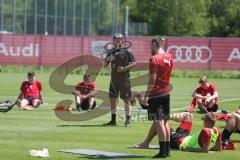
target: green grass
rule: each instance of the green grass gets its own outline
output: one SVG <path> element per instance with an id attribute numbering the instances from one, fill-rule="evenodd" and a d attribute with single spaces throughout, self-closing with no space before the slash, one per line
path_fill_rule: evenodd
<path id="1" fill-rule="evenodd" d="M 48 159 L 61 160 L 96 159 L 91 157 L 77 154 L 68 154 L 57 151 L 62 149 L 79 148 L 102 150 L 123 153 L 135 154 L 145 157 L 140 159 L 151 159 L 151 156 L 157 153 L 157 150 L 145 150 L 127 149 L 127 147 L 143 140 L 152 122 L 144 121 L 134 121 L 131 127 L 127 128 L 123 127 L 124 119 L 118 117 L 118 127 L 102 127 L 101 125 L 109 120 L 109 114 L 93 120 L 82 122 L 81 121 L 75 122 L 63 121 L 57 118 L 53 110 L 56 103 L 64 99 L 73 99 L 72 95 L 66 95 L 55 92 L 48 85 L 49 74 L 36 75 L 42 82 L 44 87 L 43 94 L 44 101 L 49 104 L 47 106 L 30 111 L 23 111 L 16 108 L 7 113 L 0 113 L 0 159 L 9 160 L 29 160 L 37 158 L 30 157 L 29 149 L 41 149 L 47 145 L 50 155 Z M 190 103 L 191 99 L 190 95 L 197 84 L 197 78 L 173 78 L 172 81 L 174 87 L 171 99 L 171 106 L 173 110 L 185 107 Z M 8 99 L 15 100 L 19 91 L 20 84 L 26 77 L 26 73 L 0 73 L 0 101 Z M 229 151 L 217 152 L 210 154 L 182 152 L 183 151 L 173 151 L 171 159 L 185 159 L 192 160 L 194 159 L 203 160 L 211 158 L 211 160 L 232 159 L 239 159 L 240 156 L 239 135 L 233 134 L 232 139 L 238 141 L 238 149 L 235 151 Z M 220 95 L 220 101 L 229 99 L 240 98 L 240 87 L 238 79 L 209 79 L 216 84 Z M 237 110 L 240 103 L 240 100 L 222 102 L 219 107 L 232 111 Z M 109 82 L 109 76 L 101 76 L 97 78 L 98 89 L 107 91 Z M 66 84 L 74 85 L 83 77 L 80 75 L 70 75 L 66 80 Z M 202 127 L 202 122 L 200 121 L 201 115 L 194 113 L 194 119 L 193 132 Z M 225 124 L 223 121 L 218 121 L 217 126 L 222 130 Z M 152 144 L 157 144 L 157 139 L 154 139 Z M 178 124 L 173 122 L 172 125 L 175 126 Z M 79 113 L 73 111 L 74 115 Z"/>
<path id="2" fill-rule="evenodd" d="M 213 70 L 215 71 L 207 70 L 184 70 L 174 69 L 172 75 L 171 74 L 172 77 L 181 78 L 198 78 L 202 76 L 203 75 L 207 76 L 208 78 L 235 79 L 240 79 L 240 72 L 238 71 L 219 71 Z M 40 67 L 39 66 L 19 65 L 12 65 L 14 64 L 8 65 L 1 65 L 0 63 L 0 73 L 26 73 L 29 71 L 34 71 L 37 73 L 43 73 L 48 74 L 55 70 L 57 67 L 44 66 Z M 85 69 L 80 66 L 73 70 L 71 74 L 74 74 L 78 75 L 83 73 Z M 110 72 L 110 68 L 102 68 L 100 72 L 99 71 L 99 75 L 110 75 L 111 71 Z M 137 76 L 141 74 L 146 73 L 146 71 L 135 71 L 137 72 L 132 72 L 132 74 Z"/>

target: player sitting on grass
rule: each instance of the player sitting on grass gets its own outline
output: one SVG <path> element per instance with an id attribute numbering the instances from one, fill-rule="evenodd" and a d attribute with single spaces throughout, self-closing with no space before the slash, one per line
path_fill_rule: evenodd
<path id="1" fill-rule="evenodd" d="M 200 86 L 196 89 L 192 95 L 193 99 L 193 100 L 189 109 L 189 113 L 190 111 L 191 113 L 197 104 L 201 112 L 205 113 L 210 112 L 216 112 L 218 109 L 218 93 L 216 88 L 214 84 L 209 84 L 206 76 L 202 76 L 199 80 L 199 82 Z"/>
<path id="2" fill-rule="evenodd" d="M 28 72 L 27 76 L 28 80 L 23 82 L 22 83 L 20 90 L 20 92 L 16 102 L 18 106 L 22 109 L 27 110 L 32 110 L 32 107 L 37 108 L 35 107 L 39 107 L 41 103 L 43 103 L 41 94 L 42 88 L 41 82 L 35 79 L 35 73 L 31 71 L 32 72 Z"/>
<path id="3" fill-rule="evenodd" d="M 236 110 L 238 111 L 233 112 L 227 120 L 226 125 L 222 133 L 223 148 L 226 149 L 234 149 L 236 148 L 236 144 L 230 141 L 230 136 L 231 136 L 233 132 L 238 133 L 240 134 L 240 110 Z"/>
<path id="4" fill-rule="evenodd" d="M 76 107 L 79 112 L 83 111 L 81 110 L 86 110 L 91 111 L 95 108 L 96 104 L 96 102 L 94 96 L 97 94 L 96 85 L 94 82 L 90 82 L 90 75 L 89 73 L 85 73 L 83 76 L 83 82 L 78 83 L 73 91 L 73 95 L 75 96 Z"/>
<path id="5" fill-rule="evenodd" d="M 221 151 L 222 147 L 221 142 L 221 134 L 219 130 L 215 127 L 215 121 L 216 119 L 214 114 L 212 113 L 208 113 L 202 118 L 203 122 L 203 128 L 199 130 L 195 133 L 191 135 L 189 135 L 192 128 L 192 114 L 188 112 L 181 112 L 183 113 L 178 113 L 170 115 L 170 120 L 176 121 L 181 123 L 174 133 L 173 129 L 171 129 L 170 141 L 170 145 L 172 149 L 181 149 L 182 151 L 197 152 L 202 152 L 207 153 L 211 150 L 217 151 Z M 143 142 L 135 145 L 134 147 L 137 148 L 149 148 L 149 145 L 152 140 L 157 134 L 157 132 L 154 126 L 152 125 L 146 138 Z"/>

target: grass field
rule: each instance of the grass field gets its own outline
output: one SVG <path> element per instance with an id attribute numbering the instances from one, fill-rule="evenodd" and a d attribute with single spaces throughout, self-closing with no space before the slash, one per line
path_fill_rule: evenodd
<path id="1" fill-rule="evenodd" d="M 110 114 L 108 114 L 96 119 L 84 122 L 80 121 L 75 122 L 63 121 L 57 118 L 53 110 L 54 106 L 63 99 L 73 99 L 72 95 L 66 95 L 58 93 L 52 90 L 48 84 L 49 74 L 41 74 L 36 77 L 42 81 L 44 87 L 43 94 L 44 101 L 49 105 L 30 111 L 25 111 L 15 108 L 11 111 L 7 113 L 0 113 L 0 160 L 29 160 L 37 158 L 29 156 L 29 149 L 41 149 L 47 145 L 51 157 L 45 159 L 62 160 L 95 159 L 103 159 L 101 158 L 93 157 L 75 154 L 69 154 L 58 152 L 58 150 L 80 148 L 100 150 L 132 154 L 143 156 L 142 160 L 149 159 L 159 151 L 156 150 L 145 150 L 129 149 L 126 147 L 141 141 L 146 135 L 151 123 L 147 121 L 133 121 L 132 126 L 127 128 L 123 127 L 124 119 L 118 116 L 118 126 L 114 127 L 104 127 L 100 125 L 109 120 Z M 219 91 L 220 97 L 220 101 L 225 101 L 220 103 L 220 107 L 231 111 L 237 110 L 240 103 L 240 90 L 239 79 L 210 79 L 210 81 L 215 83 Z M 172 78 L 173 88 L 171 102 L 172 112 L 185 107 L 190 103 L 191 99 L 190 95 L 197 84 L 197 78 Z M 240 155 L 240 135 L 233 134 L 232 139 L 237 141 L 238 147 L 236 151 L 228 151 L 216 152 L 209 154 L 184 152 L 180 151 L 173 151 L 171 159 L 204 160 L 208 159 L 215 160 L 239 159 Z M 19 88 L 22 81 L 26 79 L 26 73 L 0 73 L 0 101 L 9 99 L 15 100 L 19 92 Z M 109 76 L 102 76 L 97 78 L 98 89 L 108 91 Z M 194 121 L 193 132 L 202 127 L 202 123 L 200 119 L 203 116 L 194 112 Z M 75 85 L 82 77 L 78 75 L 70 75 L 65 83 Z M 217 126 L 222 130 L 225 124 L 223 121 L 218 121 Z M 157 144 L 157 138 L 151 144 Z M 177 125 L 177 123 L 172 122 L 173 127 Z M 75 110 L 73 114 L 78 114 Z"/>

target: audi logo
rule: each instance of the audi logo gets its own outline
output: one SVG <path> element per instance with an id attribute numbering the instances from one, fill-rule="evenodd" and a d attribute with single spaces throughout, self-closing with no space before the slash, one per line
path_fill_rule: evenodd
<path id="1" fill-rule="evenodd" d="M 174 58 L 173 57 L 174 62 L 178 62 L 187 63 L 185 62 L 195 63 L 199 62 L 200 63 L 206 63 L 211 59 L 212 55 L 212 51 L 206 46 L 177 46 L 173 45 L 173 46 L 168 47 L 167 52 L 171 54 L 173 54 Z"/>

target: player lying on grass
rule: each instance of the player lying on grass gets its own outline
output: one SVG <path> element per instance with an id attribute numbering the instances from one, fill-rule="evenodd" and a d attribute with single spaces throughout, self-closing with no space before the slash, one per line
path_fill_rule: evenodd
<path id="1" fill-rule="evenodd" d="M 196 152 L 202 152 L 207 153 L 211 150 L 216 151 L 221 151 L 222 147 L 221 142 L 221 134 L 219 130 L 215 127 L 215 121 L 216 119 L 214 114 L 212 113 L 208 113 L 202 118 L 203 122 L 203 127 L 195 133 L 191 135 L 190 136 L 190 132 L 192 128 L 192 114 L 188 112 L 181 112 L 183 113 L 178 113 L 170 115 L 170 120 L 172 120 L 180 123 L 179 127 L 174 132 L 172 128 L 171 130 L 170 141 L 170 145 L 172 149 L 179 149 L 183 151 Z M 143 142 L 140 143 L 135 145 L 134 147 L 139 148 L 149 148 L 149 145 L 153 138 L 156 136 L 157 132 L 154 125 L 152 125 L 146 138 Z"/>
<path id="2" fill-rule="evenodd" d="M 96 83 L 90 81 L 90 75 L 89 73 L 85 73 L 83 76 L 83 81 L 78 83 L 75 87 L 72 94 L 75 96 L 76 107 L 79 112 L 83 111 L 81 110 L 86 110 L 91 111 L 95 108 L 96 104 L 96 101 L 94 96 L 97 94 L 96 85 Z M 71 110 L 71 108 L 68 109 Z"/>
<path id="3" fill-rule="evenodd" d="M 227 120 L 226 123 L 226 125 L 222 133 L 223 148 L 224 147 L 225 147 L 229 149 L 234 149 L 237 147 L 235 146 L 234 148 L 234 143 L 230 141 L 230 138 L 233 132 L 238 133 L 240 134 L 240 110 L 236 110 L 238 111 L 233 112 Z M 230 147 L 231 145 L 233 147 Z M 227 147 L 228 145 L 229 147 Z"/>
<path id="4" fill-rule="evenodd" d="M 192 95 L 193 99 L 189 109 L 189 112 L 192 112 L 194 109 L 197 104 L 201 112 L 205 113 L 208 112 L 216 112 L 218 109 L 218 92 L 214 84 L 210 84 L 206 76 L 202 76 L 199 80 L 199 82 L 200 86 L 194 91 Z"/>
<path id="5" fill-rule="evenodd" d="M 21 86 L 19 95 L 16 101 L 17 105 L 22 109 L 26 110 L 30 110 L 34 109 L 31 107 L 37 108 L 35 107 L 39 107 L 42 102 L 43 104 L 41 92 L 42 90 L 42 86 L 40 81 L 36 80 L 35 75 L 35 73 L 31 71 L 32 72 L 28 72 L 27 76 L 28 80 L 23 82 Z"/>

